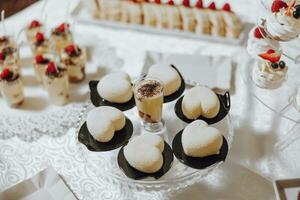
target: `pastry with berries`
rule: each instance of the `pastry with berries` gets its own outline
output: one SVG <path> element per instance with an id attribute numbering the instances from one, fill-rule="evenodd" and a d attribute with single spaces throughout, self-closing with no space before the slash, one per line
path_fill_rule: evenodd
<path id="1" fill-rule="evenodd" d="M 50 39 L 51 47 L 57 54 L 59 54 L 63 48 L 67 46 L 68 44 L 72 43 L 73 39 L 69 24 L 67 23 L 62 23 L 57 27 L 52 30 Z"/>
<path id="2" fill-rule="evenodd" d="M 1 52 L 0 53 L 0 68 L 2 68 L 3 70 L 4 67 L 9 68 L 14 71 L 18 72 L 19 74 L 20 70 L 20 58 L 18 49 L 12 46 L 8 46 L 4 48 L 3 48 Z"/>
<path id="3" fill-rule="evenodd" d="M 209 18 L 208 13 L 205 8 L 204 10 L 203 2 L 202 0 L 198 0 L 196 4 L 194 9 L 193 10 L 196 22 L 196 27 L 195 32 L 200 35 L 210 35 L 211 33 L 211 24 Z"/>
<path id="4" fill-rule="evenodd" d="M 243 29 L 242 23 L 241 22 L 239 18 L 231 9 L 231 7 L 229 3 L 225 3 L 222 8 L 222 13 L 223 17 L 226 27 L 226 36 L 227 38 L 231 38 L 238 39 Z"/>
<path id="5" fill-rule="evenodd" d="M 215 2 L 211 2 L 208 7 L 207 9 L 207 13 L 208 13 L 211 25 L 211 35 L 216 36 L 226 37 L 226 26 L 222 13 L 222 11 L 216 8 Z"/>
<path id="6" fill-rule="evenodd" d="M 190 4 L 190 0 L 183 0 L 182 5 L 179 6 L 179 8 L 182 20 L 182 27 L 184 31 L 191 32 L 195 32 L 196 25 L 196 21 L 194 16 L 193 9 Z"/>
<path id="7" fill-rule="evenodd" d="M 156 27 L 157 23 L 156 12 L 157 7 L 156 7 L 155 3 L 148 1 L 144 1 L 142 4 L 142 8 L 144 23 L 145 26 Z"/>
<path id="8" fill-rule="evenodd" d="M 274 89 L 280 87 L 285 80 L 288 69 L 285 62 L 281 60 L 281 54 L 272 49 L 271 49 L 266 52 L 262 54 L 258 55 L 263 59 L 261 61 L 257 62 L 257 63 L 254 67 L 252 77 L 257 86 L 268 89 Z"/>
<path id="9" fill-rule="evenodd" d="M 36 55 L 33 63 L 35 74 L 35 76 L 37 80 L 39 83 L 43 83 L 43 77 L 44 77 L 47 66 L 50 61 L 50 60 L 49 56 L 43 55 L 44 54 L 40 54 Z"/>
<path id="10" fill-rule="evenodd" d="M 288 5 L 285 1 L 279 0 L 275 0 L 272 5 L 271 8 L 272 14 L 267 17 L 265 23 L 264 21 L 265 30 L 269 37 L 275 40 L 284 41 L 288 41 L 293 39 L 297 37 L 300 33 L 300 4 L 297 4 L 295 0 L 292 0 Z"/>
<path id="11" fill-rule="evenodd" d="M 32 21 L 28 24 L 26 28 L 26 32 L 27 40 L 31 43 L 35 40 L 36 34 L 36 33 L 41 32 L 45 31 L 44 30 L 44 27 L 42 23 L 41 22 L 37 20 L 34 20 Z"/>
<path id="12" fill-rule="evenodd" d="M 20 105 L 24 102 L 24 94 L 23 83 L 19 74 L 8 68 L 4 68 L 1 73 L 0 76 L 0 89 L 2 96 L 10 107 L 16 107 Z"/>
<path id="13" fill-rule="evenodd" d="M 45 75 L 43 76 L 43 80 L 44 86 L 48 92 L 48 95 L 50 99 L 50 102 L 56 105 L 60 106 L 64 105 L 68 102 L 69 98 L 69 84 L 67 70 L 58 66 L 53 62 L 49 62 L 45 71 Z"/>
<path id="14" fill-rule="evenodd" d="M 77 45 L 75 44 L 71 44 L 64 48 L 64 49 L 61 53 L 61 62 L 63 67 L 67 69 L 69 78 L 69 81 L 74 83 L 81 82 L 85 77 L 85 54 L 84 50 Z"/>
<path id="15" fill-rule="evenodd" d="M 43 33 L 39 32 L 37 32 L 34 39 L 33 40 L 31 46 L 31 48 L 34 54 L 45 54 L 49 52 L 49 41 L 45 36 Z"/>

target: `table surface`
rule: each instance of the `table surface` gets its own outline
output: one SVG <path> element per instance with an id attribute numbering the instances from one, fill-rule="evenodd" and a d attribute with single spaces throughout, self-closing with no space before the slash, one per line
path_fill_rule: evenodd
<path id="1" fill-rule="evenodd" d="M 252 97 L 249 86 L 244 84 L 239 71 L 239 63 L 243 62 L 243 57 L 245 53 L 245 47 L 237 47 L 198 41 L 127 31 L 113 30 L 107 28 L 76 24 L 76 34 L 90 34 L 98 38 L 99 45 L 105 44 L 111 46 L 109 54 L 114 54 L 122 61 L 124 69 L 133 77 L 138 76 L 142 68 L 146 50 L 173 53 L 185 53 L 211 55 L 222 55 L 231 56 L 236 63 L 234 69 L 231 92 L 232 98 L 232 107 L 231 114 L 235 127 L 235 135 L 233 145 L 227 162 L 201 182 L 183 190 L 170 193 L 154 192 L 133 192 L 125 188 L 108 184 L 99 177 L 94 177 L 92 172 L 82 161 L 76 150 L 74 139 L 75 129 L 70 129 L 65 135 L 58 137 L 45 136 L 35 141 L 29 143 L 16 138 L 0 140 L 0 192 L 5 189 L 32 176 L 51 164 L 61 175 L 79 199 L 168 199 L 172 200 L 189 199 L 274 199 L 274 192 L 272 186 L 272 180 L 277 178 L 300 177 L 300 161 L 299 163 L 300 138 L 297 134 L 298 127 L 278 117 Z M 28 8 L 7 20 L 6 25 L 8 31 L 17 30 L 33 17 L 40 16 L 41 2 Z M 49 0 L 47 7 L 47 23 L 52 24 L 58 23 L 63 20 L 66 14 L 66 9 L 71 1 Z M 254 1 L 240 0 L 233 0 L 232 5 L 241 13 L 245 13 L 248 20 L 255 20 L 256 16 L 252 16 L 258 3 Z M 76 2 L 72 1 L 72 6 Z"/>

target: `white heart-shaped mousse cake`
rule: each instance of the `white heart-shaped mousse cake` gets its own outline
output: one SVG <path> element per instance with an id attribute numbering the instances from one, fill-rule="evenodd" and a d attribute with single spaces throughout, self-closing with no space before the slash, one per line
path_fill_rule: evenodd
<path id="1" fill-rule="evenodd" d="M 201 86 L 197 86 L 187 91 L 183 98 L 182 103 L 182 111 L 185 116 L 189 119 L 196 119 L 201 116 L 205 117 L 206 118 L 212 118 L 216 117 L 220 109 L 220 103 L 218 98 L 216 94 L 210 89 L 206 87 Z"/>
<path id="2" fill-rule="evenodd" d="M 144 134 L 144 135 L 133 137 L 129 142 L 124 148 L 124 154 L 125 158 L 129 164 L 131 166 L 139 171 L 146 173 L 154 173 L 160 170 L 163 164 L 163 157 L 162 153 L 164 149 L 164 140 L 159 136 L 152 134 Z"/>
<path id="3" fill-rule="evenodd" d="M 129 101 L 132 98 L 133 94 L 132 86 L 131 84 L 129 75 L 123 72 L 117 72 L 106 75 L 102 78 L 97 85 L 97 90 L 100 96 L 104 99 L 110 102 L 115 103 L 125 103 Z"/>
<path id="4" fill-rule="evenodd" d="M 125 116 L 121 111 L 116 108 L 108 106 L 103 106 L 95 108 L 88 113 L 87 118 L 87 127 L 90 133 L 93 137 L 96 140 L 100 142 L 109 142 L 113 137 L 115 132 L 124 128 L 126 121 Z"/>
<path id="5" fill-rule="evenodd" d="M 207 156 L 219 154 L 219 152 L 223 144 L 223 137 L 219 130 L 213 127 L 208 126 L 208 125 L 205 121 L 199 120 L 197 120 L 191 123 L 192 124 L 187 125 L 182 134 L 182 144 L 184 152 L 187 156 L 196 157 L 205 157 Z"/>

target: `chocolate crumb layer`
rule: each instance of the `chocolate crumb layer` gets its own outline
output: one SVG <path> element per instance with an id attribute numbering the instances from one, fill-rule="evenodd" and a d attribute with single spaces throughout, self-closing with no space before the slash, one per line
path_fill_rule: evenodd
<path id="1" fill-rule="evenodd" d="M 154 80 L 149 80 L 142 84 L 141 84 L 137 90 L 138 93 L 141 98 L 148 98 L 156 96 L 161 94 L 162 90 L 162 87 L 160 83 Z"/>

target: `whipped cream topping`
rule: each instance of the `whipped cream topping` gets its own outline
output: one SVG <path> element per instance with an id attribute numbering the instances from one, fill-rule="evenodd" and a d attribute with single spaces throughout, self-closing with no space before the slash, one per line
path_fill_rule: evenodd
<path id="1" fill-rule="evenodd" d="M 282 8 L 279 13 L 272 13 L 274 14 L 268 16 L 266 20 L 266 27 L 267 31 L 274 39 L 281 40 L 285 41 L 293 39 L 299 34 L 300 34 L 300 19 L 297 19 L 292 16 L 286 16 L 285 13 L 286 9 Z"/>
<path id="2" fill-rule="evenodd" d="M 256 67 L 259 72 L 263 75 L 264 79 L 266 79 L 268 81 L 279 81 L 283 80 L 286 76 L 288 69 L 287 65 L 284 69 L 276 68 L 278 69 L 274 69 L 271 67 L 271 63 L 266 61 L 262 61 L 264 62 L 259 62 L 257 66 Z"/>

